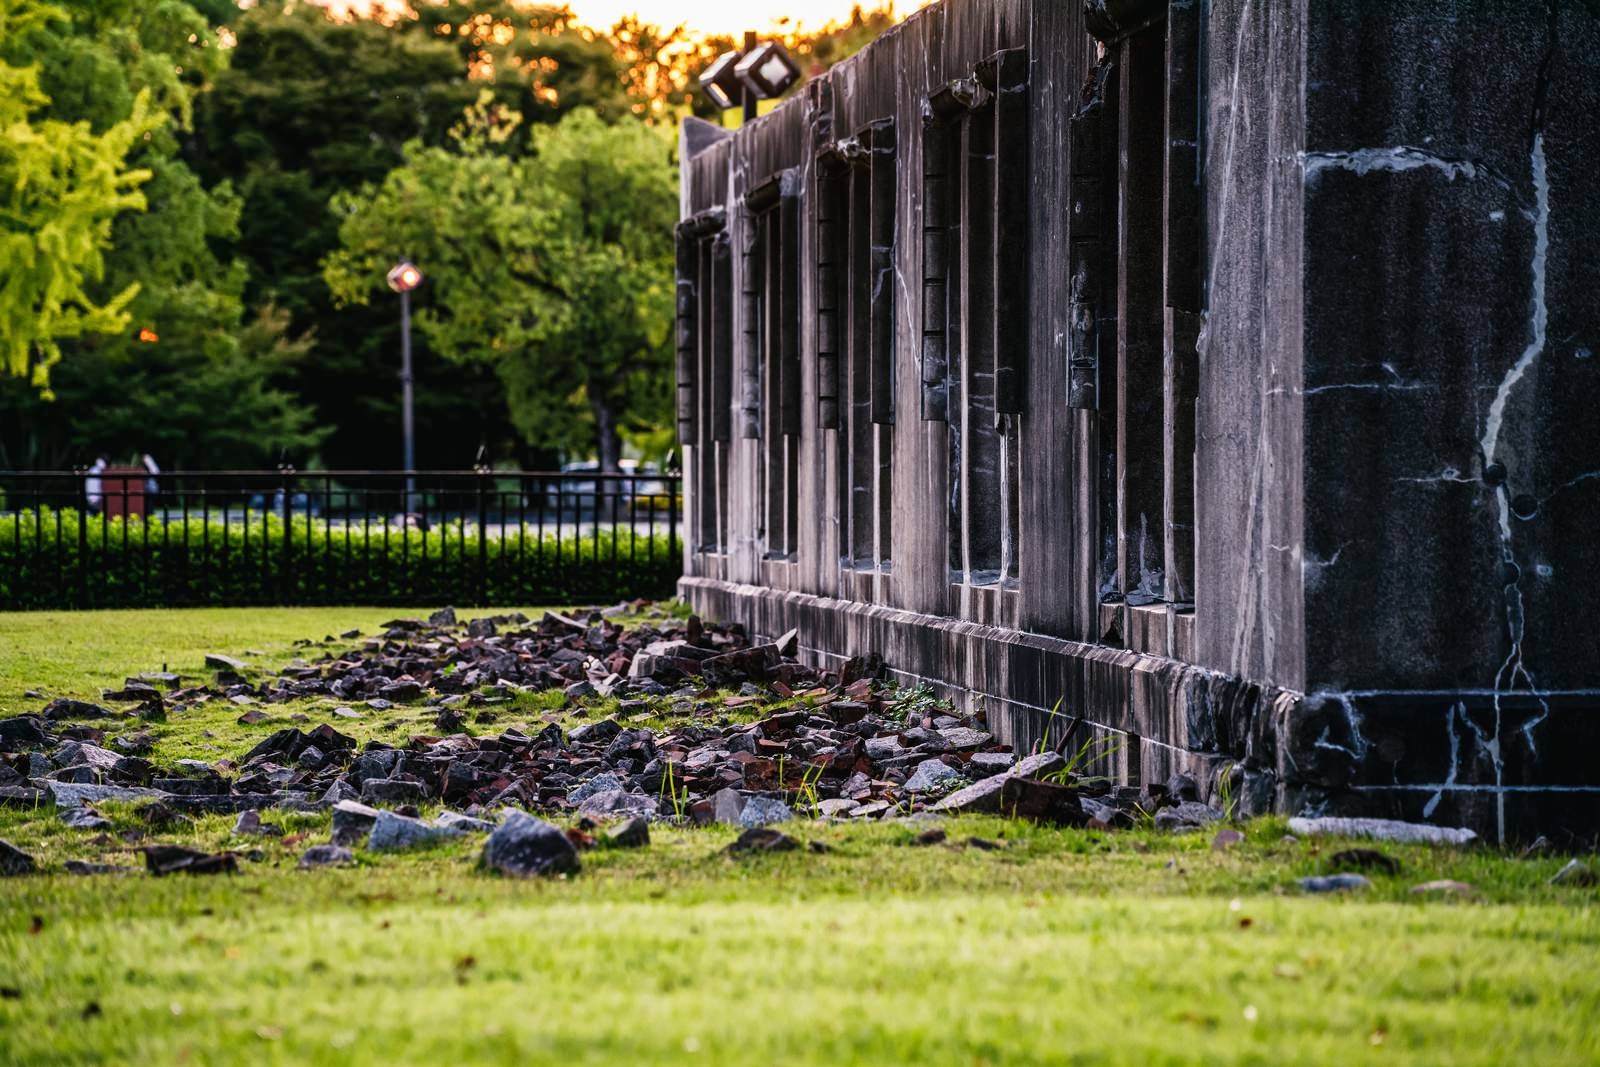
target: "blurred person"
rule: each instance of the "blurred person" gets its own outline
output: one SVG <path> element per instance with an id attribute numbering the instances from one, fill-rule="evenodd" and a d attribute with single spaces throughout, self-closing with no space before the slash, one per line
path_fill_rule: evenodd
<path id="1" fill-rule="evenodd" d="M 152 455 L 145 453 L 141 459 L 141 464 L 149 474 L 144 483 L 144 490 L 147 496 L 153 496 L 160 490 L 156 476 L 160 474 L 161 470 Z"/>
<path id="2" fill-rule="evenodd" d="M 85 483 L 86 502 L 88 510 L 92 512 L 98 512 L 103 504 L 103 481 L 100 475 L 106 470 L 108 463 L 105 457 L 101 456 L 88 468 Z"/>

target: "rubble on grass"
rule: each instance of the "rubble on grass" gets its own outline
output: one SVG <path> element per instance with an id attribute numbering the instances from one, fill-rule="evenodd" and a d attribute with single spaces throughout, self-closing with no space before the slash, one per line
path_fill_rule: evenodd
<path id="1" fill-rule="evenodd" d="M 720 821 L 752 832 L 800 817 L 854 822 L 930 813 L 1002 812 L 1052 824 L 1109 829 L 1134 825 L 1154 811 L 1156 824 L 1182 830 L 1211 826 L 1223 817 L 1180 788 L 1141 791 L 1079 776 L 1058 751 L 1020 755 L 995 740 L 981 716 L 958 715 L 926 693 L 894 686 L 879 656 L 856 657 L 835 674 L 796 661 L 796 634 L 755 642 L 739 627 L 707 625 L 697 618 L 623 625 L 607 612 L 497 615 L 460 622 L 448 609 L 424 619 L 393 618 L 358 646 L 265 674 L 221 653 L 206 657 L 212 680 L 197 686 L 168 673 L 135 677 L 102 699 L 131 709 L 57 699 L 35 715 L 0 721 L 0 805 L 51 804 L 88 824 L 99 801 L 129 801 L 162 814 L 153 827 L 204 814 L 237 814 L 236 835 L 282 834 L 282 823 L 262 819 L 263 811 L 332 811 L 331 849 L 395 849 L 485 832 L 484 866 L 514 874 L 576 871 L 577 864 L 531 814 L 623 824 L 607 842 L 627 846 L 647 843 L 649 820 L 701 825 Z M 151 733 L 125 725 L 224 702 L 245 703 L 271 727 L 226 760 L 150 763 Z M 326 701 L 333 721 L 363 720 L 395 738 L 359 742 L 331 723 L 273 709 L 307 699 Z M 232 856 L 154 861 L 149 869 L 227 869 Z M 307 867 L 343 861 L 341 852 L 306 853 Z M 425 804 L 448 809 L 432 822 L 418 816 Z"/>

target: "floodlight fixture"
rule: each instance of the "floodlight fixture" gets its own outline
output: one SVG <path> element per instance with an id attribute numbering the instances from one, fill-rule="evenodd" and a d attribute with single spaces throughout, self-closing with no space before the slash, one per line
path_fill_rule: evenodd
<path id="1" fill-rule="evenodd" d="M 734 67 L 737 77 L 760 99 L 774 99 L 781 96 L 798 81 L 801 75 L 800 68 L 780 42 L 768 41 L 746 52 Z"/>
<path id="2" fill-rule="evenodd" d="M 745 86 L 735 70 L 745 53 L 735 50 L 721 54 L 700 76 L 699 83 L 702 90 L 720 110 L 728 110 L 739 106 Z"/>

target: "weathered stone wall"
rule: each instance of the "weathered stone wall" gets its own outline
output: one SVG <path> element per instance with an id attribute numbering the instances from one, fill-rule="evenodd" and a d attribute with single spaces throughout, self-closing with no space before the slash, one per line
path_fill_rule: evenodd
<path id="1" fill-rule="evenodd" d="M 1527 832 L 1562 821 L 1600 825 L 1600 773 L 1584 753 L 1600 735 L 1600 538 L 1593 527 L 1600 496 L 1600 276 L 1593 259 L 1600 213 L 1600 7 L 1574 0 L 1547 3 L 1323 0 L 1307 4 L 1303 240 L 1305 688 L 1349 708 L 1351 745 L 1364 758 L 1353 783 L 1407 814 Z"/>
<path id="2" fill-rule="evenodd" d="M 1198 339 L 1200 370 L 1195 481 L 1197 606 L 1196 661 L 1218 670 L 1301 690 L 1305 683 L 1301 543 L 1305 492 L 1300 464 L 1303 313 L 1301 304 L 1302 198 L 1298 159 L 1303 143 L 1304 45 L 1302 2 L 1270 0 L 1215 0 L 1203 27 L 1205 243 L 1203 326 Z"/>
<path id="3" fill-rule="evenodd" d="M 896 670 L 988 711 L 998 733 L 1027 746 L 1051 725 L 1125 740 L 1106 771 L 1148 781 L 1180 766 L 1209 781 L 1233 766 L 1252 807 L 1356 812 L 1463 823 L 1506 836 L 1600 827 L 1600 765 L 1584 755 L 1600 710 L 1600 542 L 1590 519 L 1600 502 L 1600 285 L 1591 250 L 1600 245 L 1600 12 L 1584 0 L 1532 5 L 1484 0 L 1107 0 L 1086 17 L 1078 2 L 948 0 L 921 11 L 770 115 L 733 134 L 691 121 L 684 130 L 684 217 L 720 208 L 737 255 L 754 247 L 746 195 L 786 172 L 801 197 L 796 546 L 773 551 L 771 426 L 714 440 L 703 425 L 685 444 L 689 530 L 700 528 L 696 471 L 726 469 L 717 551 L 688 550 L 683 592 L 702 610 L 773 635 L 797 625 L 813 657 L 878 650 Z M 823 391 L 839 340 L 822 338 L 828 300 L 818 284 L 822 168 L 885 150 L 893 155 L 893 220 L 876 284 L 840 304 L 838 329 L 891 352 L 870 384 L 831 407 Z M 965 216 L 947 233 L 958 264 L 993 237 L 995 293 L 960 278 L 938 301 L 926 295 L 930 233 L 950 222 L 930 195 L 925 143 L 938 108 L 975 107 L 1006 84 L 1000 56 L 1026 55 L 1026 141 L 965 158 L 970 187 L 1002 204 L 993 216 Z M 974 431 L 1010 450 L 980 457 L 1007 465 L 994 515 L 961 512 Z M 993 361 L 994 381 L 962 371 L 929 401 L 928 336 L 941 334 L 957 359 Z M 1008 571 L 984 579 L 960 570 L 961 536 L 990 535 L 1002 526 Z M 751 314 L 763 304 L 733 300 L 734 381 L 759 389 Z M 985 390 L 977 420 L 956 413 L 965 387 Z M 871 543 L 871 559 L 842 559 L 852 542 Z M 1026 227 L 1005 229 L 1019 203 Z"/>

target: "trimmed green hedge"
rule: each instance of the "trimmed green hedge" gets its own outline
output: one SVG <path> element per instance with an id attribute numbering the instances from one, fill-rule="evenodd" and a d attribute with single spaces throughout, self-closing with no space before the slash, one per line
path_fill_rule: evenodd
<path id="1" fill-rule="evenodd" d="M 480 536 L 476 526 L 454 522 L 427 530 L 383 525 L 344 527 L 316 518 L 295 515 L 286 527 L 281 517 L 256 513 L 226 523 L 217 517 L 126 519 L 83 514 L 73 509 L 40 509 L 0 515 L 0 610 L 111 607 L 374 604 L 413 605 L 470 605 L 597 602 L 670 594 L 681 571 L 681 542 L 662 533 L 603 528 L 586 536 L 543 534 L 530 526 Z"/>

